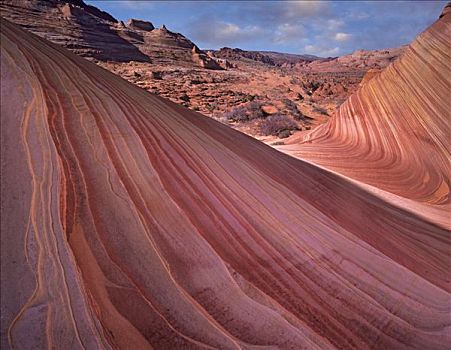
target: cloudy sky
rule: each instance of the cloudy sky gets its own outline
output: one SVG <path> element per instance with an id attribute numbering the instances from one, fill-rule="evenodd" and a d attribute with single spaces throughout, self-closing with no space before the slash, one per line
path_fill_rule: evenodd
<path id="1" fill-rule="evenodd" d="M 349 53 L 357 49 L 378 49 L 398 46 L 408 43 L 436 19 L 447 1 L 414 1 L 410 2 L 396 1 L 339 1 L 335 2 L 319 1 L 155 1 L 100 1 L 88 0 L 86 2 L 108 12 L 118 19 L 125 21 L 130 18 L 135 18 L 149 20 L 156 26 L 163 24 L 170 30 L 182 33 L 202 48 L 216 49 L 224 46 L 235 47 L 250 50 L 263 50 L 316 55 L 321 56 L 336 56 Z"/>

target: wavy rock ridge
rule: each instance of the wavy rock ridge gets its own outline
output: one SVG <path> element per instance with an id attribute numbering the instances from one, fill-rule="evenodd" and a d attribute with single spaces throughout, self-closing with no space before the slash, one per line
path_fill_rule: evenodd
<path id="1" fill-rule="evenodd" d="M 443 349 L 451 341 L 449 261 L 450 235 L 440 220 L 424 218 L 392 199 L 396 195 L 371 192 L 364 184 L 286 155 L 214 121 L 137 88 L 114 75 L 50 43 L 2 20 L 1 44 L 2 186 L 1 282 L 2 286 L 2 348 L 121 349 L 255 349 L 259 348 L 308 349 L 348 348 Z M 442 196 L 428 186 L 415 189 L 409 197 L 440 204 Z M 444 176 L 440 165 L 430 163 L 430 176 Z M 424 165 L 423 151 L 415 161 L 401 163 Z"/>
<path id="2" fill-rule="evenodd" d="M 450 192 L 451 118 L 447 96 L 451 88 L 451 76 L 449 72 L 451 45 L 451 14 L 447 12 L 409 46 L 400 58 L 368 82 L 339 108 L 337 115 L 326 124 L 316 129 L 303 139 L 299 146 L 299 140 L 293 140 L 293 145 L 284 149 L 288 152 L 379 188 L 419 202 L 443 206 L 449 211 L 451 201 Z"/>

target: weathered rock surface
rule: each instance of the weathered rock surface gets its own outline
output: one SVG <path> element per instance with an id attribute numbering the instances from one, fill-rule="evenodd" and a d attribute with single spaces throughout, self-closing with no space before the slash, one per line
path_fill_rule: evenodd
<path id="1" fill-rule="evenodd" d="M 126 26 L 132 29 L 138 30 L 151 31 L 155 28 L 151 22 L 147 21 L 140 20 L 136 19 L 129 19 L 126 24 Z"/>
<path id="2" fill-rule="evenodd" d="M 222 68 L 216 61 L 201 50 L 195 45 L 192 48 L 192 55 L 193 61 L 203 68 L 214 69 L 220 69 Z"/>
<path id="3" fill-rule="evenodd" d="M 449 169 L 443 156 L 449 154 L 449 46 L 449 16 L 445 16 L 418 39 L 398 62 L 370 81 L 342 107 L 336 117 L 309 137 L 313 147 L 303 149 L 303 156 L 341 174 L 283 154 L 255 140 L 203 116 L 147 92 L 65 50 L 2 20 L 1 33 L 1 158 L 1 291 L 1 349 L 206 349 L 274 348 L 287 349 L 444 349 L 450 344 L 449 217 L 440 207 L 449 203 Z"/>
<path id="4" fill-rule="evenodd" d="M 308 71 L 317 72 L 338 72 L 361 71 L 366 71 L 370 69 L 382 69 L 386 67 L 398 58 L 407 47 L 403 46 L 398 48 L 389 48 L 381 50 L 358 50 L 349 55 L 345 55 L 340 57 L 317 60 L 309 62 L 300 62 L 296 66 Z"/>
<path id="5" fill-rule="evenodd" d="M 274 61 L 268 56 L 264 55 L 259 52 L 255 51 L 248 51 L 242 50 L 238 48 L 232 48 L 224 47 L 219 50 L 211 50 L 215 57 L 227 59 L 239 60 L 245 58 L 256 61 L 264 63 L 271 65 L 275 65 Z"/>
<path id="6" fill-rule="evenodd" d="M 191 50 L 194 44 L 181 34 L 172 32 L 165 27 L 155 29 L 151 22 L 131 18 L 126 24 L 120 23 L 110 15 L 94 7 L 86 4 L 81 0 L 73 0 L 69 1 L 59 0 L 44 1 L 38 0 L 3 0 L 0 4 L 1 16 L 27 29 L 34 33 L 69 49 L 75 53 L 84 57 L 106 62 L 110 61 L 119 62 L 144 62 L 162 64 L 183 65 L 187 67 L 199 66 L 210 69 L 223 69 L 209 58 L 192 60 Z"/>
<path id="7" fill-rule="evenodd" d="M 112 16 L 92 6 L 87 5 L 82 1 L 67 1 L 53 0 L 49 1 L 33 0 L 2 0 L 0 4 L 1 16 L 10 20 L 20 25 L 34 33 L 69 49 L 75 53 L 87 58 L 116 61 L 120 62 L 137 61 L 146 62 L 151 60 L 145 55 L 135 46 L 120 36 L 116 30 L 117 22 Z"/>
<path id="8" fill-rule="evenodd" d="M 420 35 L 411 45 L 406 48 L 400 58 L 381 72 L 367 79 L 363 86 L 338 109 L 336 115 L 325 124 L 299 139 L 290 140 L 293 145 L 285 147 L 293 154 L 379 188 L 409 199 L 438 206 L 449 210 L 451 201 L 450 192 L 451 116 L 447 97 L 451 88 L 450 60 L 451 44 L 451 14 L 446 14 Z"/>
<path id="9" fill-rule="evenodd" d="M 282 53 L 267 51 L 249 51 L 236 48 L 224 47 L 218 50 L 210 50 L 215 57 L 227 59 L 237 60 L 241 60 L 246 59 L 255 61 L 267 64 L 273 66 L 279 66 L 290 67 L 300 62 L 308 62 L 320 59 L 319 57 L 308 55 L 302 55 Z"/>

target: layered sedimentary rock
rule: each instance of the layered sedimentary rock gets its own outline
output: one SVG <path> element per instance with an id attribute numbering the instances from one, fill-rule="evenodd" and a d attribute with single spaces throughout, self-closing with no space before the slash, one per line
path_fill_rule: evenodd
<path id="1" fill-rule="evenodd" d="M 249 51 L 236 48 L 223 47 L 218 50 L 211 50 L 212 54 L 216 57 L 225 59 L 229 59 L 239 61 L 245 59 L 254 61 L 266 64 L 271 66 L 292 67 L 296 66 L 297 63 L 302 62 L 310 62 L 321 58 L 315 56 L 309 55 L 304 55 L 283 53 L 267 51 Z"/>
<path id="2" fill-rule="evenodd" d="M 129 19 L 127 22 L 127 27 L 137 30 L 151 31 L 155 29 L 152 23 L 148 21 L 146 21 L 135 19 Z"/>
<path id="3" fill-rule="evenodd" d="M 147 62 L 151 60 L 134 45 L 120 36 L 116 30 L 117 22 L 112 16 L 92 6 L 86 5 L 82 0 L 72 0 L 68 1 L 54 0 L 47 1 L 35 0 L 2 0 L 0 4 L 1 15 L 20 25 L 34 33 L 69 49 L 75 53 L 84 57 L 89 58 L 122 62 L 134 61 Z"/>
<path id="4" fill-rule="evenodd" d="M 407 46 L 402 46 L 397 48 L 389 48 L 381 50 L 358 50 L 349 55 L 345 55 L 340 57 L 315 60 L 311 62 L 305 61 L 296 65 L 303 69 L 314 72 L 340 72 L 355 71 L 380 70 L 386 67 L 393 62 L 403 53 Z"/>
<path id="5" fill-rule="evenodd" d="M 109 14 L 85 3 L 81 0 L 51 0 L 47 1 L 37 0 L 2 0 L 0 4 L 1 16 L 34 33 L 62 46 L 83 57 L 102 61 L 125 62 L 133 61 L 138 62 L 168 64 L 173 65 L 180 64 L 190 67 L 196 66 L 211 69 L 221 69 L 215 62 L 205 63 L 212 60 L 207 58 L 203 60 L 192 60 L 191 51 L 194 44 L 180 33 L 175 33 L 164 27 L 156 30 L 151 22 L 131 18 L 126 24 L 119 22 Z"/>
<path id="6" fill-rule="evenodd" d="M 444 349 L 450 342 L 449 232 L 440 212 L 418 214 L 405 203 L 410 198 L 437 205 L 447 202 L 443 192 L 434 190 L 445 175 L 441 155 L 450 148 L 438 130 L 446 133 L 443 87 L 450 75 L 441 66 L 448 28 L 446 16 L 405 53 L 406 62 L 391 67 L 386 74 L 399 75 L 412 90 L 419 79 L 412 64 L 427 53 L 435 58 L 434 69 L 426 70 L 426 77 L 437 83 L 421 95 L 404 91 L 417 114 L 401 103 L 400 121 L 384 125 L 385 112 L 372 129 L 373 117 L 366 109 L 357 109 L 361 122 L 352 114 L 357 107 L 373 98 L 369 109 L 392 107 L 378 90 L 381 78 L 374 78 L 340 110 L 341 128 L 349 132 L 347 142 L 338 142 L 332 127 L 328 126 L 334 146 L 325 145 L 323 159 L 348 152 L 356 161 L 343 160 L 342 173 L 379 186 L 388 189 L 404 197 L 380 190 L 376 193 L 365 184 L 279 152 L 255 140 L 203 116 L 151 94 L 69 52 L 2 20 L 1 43 L 2 188 L 1 209 L 1 335 L 2 348 L 33 349 L 49 348 L 72 349 L 257 349 L 268 348 L 295 349 Z M 403 125 L 417 125 L 419 115 L 424 124 L 406 137 L 394 132 Z M 416 147 L 428 135 L 428 149 L 398 154 L 396 147 Z M 423 175 L 424 186 L 404 177 L 409 174 Z M 372 138 L 381 139 L 382 154 L 372 148 Z M 432 113 L 422 119 L 423 108 Z"/>
<path id="7" fill-rule="evenodd" d="M 203 68 L 214 69 L 219 69 L 223 68 L 219 65 L 219 63 L 215 61 L 215 59 L 211 57 L 194 45 L 192 48 L 192 57 L 193 61 Z"/>
<path id="8" fill-rule="evenodd" d="M 449 71 L 451 46 L 451 16 L 448 12 L 423 33 L 406 49 L 401 57 L 382 72 L 366 79 L 361 89 L 346 101 L 331 120 L 301 139 L 292 141 L 293 145 L 285 148 L 290 153 L 309 160 L 363 182 L 404 197 L 424 203 L 435 204 L 439 207 L 449 209 L 451 201 L 450 194 L 451 114 L 447 97 L 451 88 L 451 76 Z"/>

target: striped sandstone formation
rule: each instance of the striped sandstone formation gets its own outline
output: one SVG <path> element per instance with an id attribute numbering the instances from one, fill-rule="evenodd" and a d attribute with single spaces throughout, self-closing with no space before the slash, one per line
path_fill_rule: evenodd
<path id="1" fill-rule="evenodd" d="M 335 116 L 327 123 L 319 127 L 300 140 L 293 140 L 291 145 L 285 148 L 287 152 L 376 187 L 419 202 L 449 209 L 451 201 L 450 193 L 451 115 L 448 98 L 451 87 L 451 75 L 449 71 L 451 52 L 451 14 L 446 10 L 444 15 L 425 31 L 408 47 L 400 58 L 380 73 L 370 79 L 339 108 Z"/>
<path id="2" fill-rule="evenodd" d="M 318 143 L 320 151 L 306 147 L 308 158 L 334 171 L 285 155 L 224 125 L 147 92 L 49 42 L 2 19 L 1 38 L 2 197 L 1 202 L 1 343 L 2 349 L 365 349 L 445 349 L 451 342 L 449 259 L 451 241 L 448 222 L 441 207 L 448 204 L 447 188 L 440 184 L 450 179 L 445 156 L 449 146 L 445 89 L 450 77 L 443 65 L 449 64 L 449 16 L 445 16 L 418 39 L 399 62 L 369 82 L 341 108 L 334 122 L 311 134 L 311 140 Z"/>

